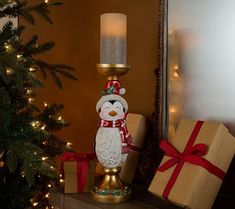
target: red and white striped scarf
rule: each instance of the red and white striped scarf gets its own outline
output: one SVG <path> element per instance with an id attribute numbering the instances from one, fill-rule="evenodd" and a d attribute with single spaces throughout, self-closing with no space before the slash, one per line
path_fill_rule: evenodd
<path id="1" fill-rule="evenodd" d="M 101 120 L 99 121 L 99 125 L 100 127 L 115 128 L 119 128 L 120 133 L 122 140 L 122 154 L 127 153 L 131 150 L 137 151 L 139 152 L 140 150 L 141 149 L 131 144 L 133 140 L 131 136 L 128 131 L 126 123 L 126 119 L 120 119 L 115 121 Z"/>

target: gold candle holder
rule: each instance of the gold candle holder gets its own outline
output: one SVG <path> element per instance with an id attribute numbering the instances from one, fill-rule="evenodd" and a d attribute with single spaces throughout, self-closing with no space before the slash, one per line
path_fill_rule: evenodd
<path id="1" fill-rule="evenodd" d="M 119 174 L 121 170 L 121 167 L 107 168 L 103 167 L 104 173 L 103 179 L 102 180 L 100 184 L 96 186 L 94 186 L 94 188 L 91 192 L 91 197 L 96 201 L 103 203 L 107 203 L 112 204 L 121 203 L 126 201 L 130 198 L 131 194 L 131 189 L 128 185 L 121 181 Z M 122 76 L 126 74 L 129 70 L 130 69 L 130 65 L 122 64 L 97 64 L 97 69 L 100 74 L 105 76 L 108 80 L 118 80 L 120 76 Z"/>
<path id="2" fill-rule="evenodd" d="M 124 75 L 129 71 L 130 67 L 130 65 L 124 64 L 97 64 L 97 69 L 100 74 L 106 77 L 107 77 L 108 80 L 118 80 L 119 77 Z"/>

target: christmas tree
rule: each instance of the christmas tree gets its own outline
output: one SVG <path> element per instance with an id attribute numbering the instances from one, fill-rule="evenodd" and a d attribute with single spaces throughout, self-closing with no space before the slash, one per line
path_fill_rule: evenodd
<path id="1" fill-rule="evenodd" d="M 39 108 L 34 104 L 35 94 L 35 89 L 43 86 L 43 82 L 36 78 L 35 71 L 38 70 L 46 79 L 48 72 L 52 77 L 58 86 L 62 87 L 59 75 L 66 76 L 73 79 L 77 79 L 70 72 L 74 69 L 68 66 L 57 64 L 50 64 L 36 58 L 38 54 L 46 52 L 54 46 L 53 42 L 38 44 L 38 36 L 33 36 L 29 41 L 24 42 L 21 37 L 24 30 L 24 26 L 19 25 L 15 27 L 12 22 L 11 18 L 23 18 L 35 25 L 34 13 L 39 13 L 47 22 L 52 23 L 50 16 L 50 7 L 61 5 L 61 2 L 49 2 L 46 0 L 36 5 L 28 5 L 27 1 L 19 0 L 0 0 L 0 19 L 10 18 L 3 26 L 0 31 L 0 205 L 1 209 L 24 209 L 28 208 L 43 209 L 48 209 L 53 208 L 49 203 L 49 189 L 60 179 L 55 169 L 55 161 L 56 157 L 69 148 L 69 144 L 60 139 L 55 135 L 55 131 L 59 130 L 68 125 L 62 118 L 60 112 L 64 105 L 58 104 L 48 105 L 45 103 L 43 108 Z"/>

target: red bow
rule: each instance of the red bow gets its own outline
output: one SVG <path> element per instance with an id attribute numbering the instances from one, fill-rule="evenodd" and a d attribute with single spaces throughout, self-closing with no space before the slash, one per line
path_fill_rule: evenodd
<path id="1" fill-rule="evenodd" d="M 62 160 L 61 169 L 62 173 L 64 173 L 63 165 L 63 161 L 76 161 L 77 163 L 77 192 L 83 192 L 86 184 L 87 172 L 89 168 L 90 160 L 94 160 L 95 158 L 95 154 L 93 153 L 82 153 L 68 152 L 64 152 L 60 157 L 61 162 Z"/>
<path id="2" fill-rule="evenodd" d="M 207 160 L 201 157 L 207 154 L 206 144 L 197 144 L 195 145 L 185 152 L 181 153 L 177 150 L 170 144 L 164 140 L 160 142 L 160 148 L 164 151 L 167 156 L 172 157 L 172 158 L 167 161 L 160 166 L 157 170 L 158 171 L 163 172 L 176 164 L 180 161 L 186 162 L 203 167 L 211 173 L 215 175 L 219 178 L 223 180 L 223 179 L 225 175 L 224 171 L 215 166 Z"/>
<path id="3" fill-rule="evenodd" d="M 172 157 L 164 163 L 158 167 L 157 171 L 162 172 L 176 165 L 176 166 L 170 178 L 162 195 L 164 199 L 168 200 L 168 197 L 171 190 L 185 162 L 195 165 L 200 166 L 204 168 L 209 172 L 216 176 L 222 180 L 223 180 L 225 175 L 224 171 L 214 165 L 204 158 L 203 157 L 207 152 L 207 146 L 204 144 L 197 144 L 193 146 L 194 143 L 198 134 L 203 123 L 202 121 L 198 121 L 195 126 L 193 131 L 183 152 L 181 153 L 165 140 L 162 140 L 160 144 L 160 148 L 164 151 L 167 156 Z"/>

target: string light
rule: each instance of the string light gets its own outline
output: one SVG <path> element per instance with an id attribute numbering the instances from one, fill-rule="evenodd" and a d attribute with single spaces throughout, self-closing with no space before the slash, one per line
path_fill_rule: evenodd
<path id="1" fill-rule="evenodd" d="M 44 0 L 45 3 L 48 4 L 49 0 Z"/>
<path id="2" fill-rule="evenodd" d="M 60 179 L 60 183 L 63 183 L 65 181 L 62 179 Z"/>
<path id="3" fill-rule="evenodd" d="M 15 57 L 17 57 L 19 59 L 23 56 L 19 54 Z"/>
<path id="4" fill-rule="evenodd" d="M 34 99 L 30 97 L 29 99 L 28 97 L 28 102 L 30 103 L 34 101 Z"/>
<path id="5" fill-rule="evenodd" d="M 48 187 L 51 188 L 53 186 L 50 184 L 48 184 Z"/>
<path id="6" fill-rule="evenodd" d="M 58 175 L 60 176 L 61 179 L 63 175 L 62 174 Z"/>
<path id="7" fill-rule="evenodd" d="M 32 127 L 38 127 L 40 124 L 40 122 L 38 121 L 32 121 L 31 124 Z"/>
<path id="8" fill-rule="evenodd" d="M 174 77 L 179 78 L 179 76 L 178 72 L 175 71 L 173 74 Z"/>
<path id="9" fill-rule="evenodd" d="M 43 145 L 46 145 L 47 143 L 47 141 L 45 141 L 44 140 Z"/>
<path id="10" fill-rule="evenodd" d="M 7 52 L 8 52 L 12 49 L 11 45 L 10 45 L 6 43 L 5 42 L 4 46 Z"/>
<path id="11" fill-rule="evenodd" d="M 46 126 L 47 125 L 43 125 L 41 128 L 41 130 L 45 130 Z"/>
<path id="12" fill-rule="evenodd" d="M 173 30 L 169 30 L 169 35 L 173 34 Z"/>
<path id="13" fill-rule="evenodd" d="M 72 145 L 72 143 L 71 142 L 67 142 L 66 145 L 67 147 L 68 145 L 68 147 Z"/>
<path id="14" fill-rule="evenodd" d="M 26 94 L 29 94 L 27 95 L 32 94 L 33 91 L 31 89 L 27 89 Z"/>
<path id="15" fill-rule="evenodd" d="M 33 205 L 35 208 L 38 204 L 38 202 L 34 202 Z"/>
<path id="16" fill-rule="evenodd" d="M 44 161 L 48 159 L 48 157 L 42 157 L 43 162 Z"/>
<path id="17" fill-rule="evenodd" d="M 9 68 L 6 68 L 6 74 L 8 75 L 12 75 L 14 73 L 13 69 Z"/>
<path id="18" fill-rule="evenodd" d="M 35 72 L 36 70 L 36 68 L 34 68 L 30 67 L 29 70 L 31 72 Z"/>
<path id="19" fill-rule="evenodd" d="M 49 105 L 45 102 L 44 101 L 44 106 L 47 107 Z"/>
<path id="20" fill-rule="evenodd" d="M 170 107 L 170 111 L 171 113 L 175 113 L 176 112 L 176 108 L 172 107 Z"/>
<path id="21" fill-rule="evenodd" d="M 175 70 L 179 70 L 179 66 L 177 65 L 178 64 L 174 65 L 173 69 Z"/>
<path id="22" fill-rule="evenodd" d="M 49 194 L 48 192 L 45 196 L 45 198 L 49 198 Z"/>
<path id="23" fill-rule="evenodd" d="M 5 47 L 7 50 L 11 47 L 9 45 L 5 45 Z"/>
<path id="24" fill-rule="evenodd" d="M 60 116 L 59 115 L 58 120 L 62 120 L 62 116 Z"/>

